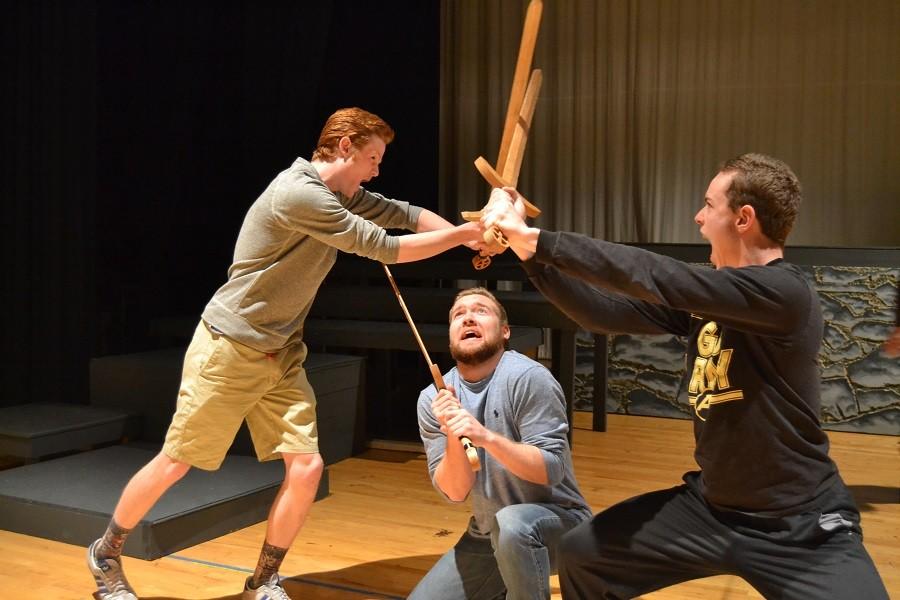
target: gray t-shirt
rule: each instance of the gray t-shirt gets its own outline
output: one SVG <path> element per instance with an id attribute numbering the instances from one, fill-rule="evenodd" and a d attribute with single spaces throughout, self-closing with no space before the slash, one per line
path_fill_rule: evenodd
<path id="1" fill-rule="evenodd" d="M 399 228 L 415 231 L 421 208 L 361 189 L 350 198 L 329 190 L 311 163 L 299 157 L 292 166 L 278 175 L 249 209 L 238 236 L 232 264 L 228 271 L 228 281 L 215 293 L 202 314 L 202 318 L 232 339 L 263 352 L 274 352 L 302 339 L 302 327 L 320 285 L 335 262 L 338 250 L 353 253 L 386 263 L 396 263 L 399 246 L 398 238 L 387 234 L 384 228 Z"/>
<path id="2" fill-rule="evenodd" d="M 491 376 L 477 382 L 465 382 L 454 367 L 444 376 L 445 384 L 454 388 L 463 407 L 488 429 L 513 441 L 531 445 L 541 450 L 547 468 L 548 486 L 526 481 L 511 473 L 482 448 L 477 449 L 483 468 L 478 472 L 471 492 L 473 519 L 469 526 L 470 534 L 484 536 L 490 533 L 495 513 L 508 505 L 528 503 L 554 504 L 568 510 L 577 520 L 590 519 L 591 512 L 577 485 L 566 435 L 568 431 L 563 393 L 560 386 L 547 369 L 535 361 L 514 351 L 505 351 Z M 418 401 L 418 415 L 420 434 L 425 446 L 430 474 L 434 484 L 434 473 L 445 453 L 446 439 L 431 409 L 431 403 L 436 395 L 435 387 L 430 386 L 421 392 Z M 435 482 L 435 488 L 446 497 Z"/>

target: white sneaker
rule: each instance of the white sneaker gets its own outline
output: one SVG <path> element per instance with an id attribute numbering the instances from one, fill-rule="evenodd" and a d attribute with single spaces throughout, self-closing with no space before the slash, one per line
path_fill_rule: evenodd
<path id="1" fill-rule="evenodd" d="M 255 589 L 249 588 L 250 577 L 246 580 L 244 589 L 241 600 L 291 600 L 285 590 L 281 585 L 279 576 L 275 572 L 266 583 Z"/>
<path id="2" fill-rule="evenodd" d="M 95 555 L 95 548 L 102 540 L 98 539 L 92 543 L 87 552 L 87 564 L 97 584 L 97 591 L 92 594 L 96 600 L 138 600 L 137 596 L 125 577 L 120 561 L 113 558 L 97 559 Z"/>

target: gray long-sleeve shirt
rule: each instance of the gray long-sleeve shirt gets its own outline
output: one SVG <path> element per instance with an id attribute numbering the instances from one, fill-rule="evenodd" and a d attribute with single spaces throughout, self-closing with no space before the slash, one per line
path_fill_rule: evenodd
<path id="1" fill-rule="evenodd" d="M 311 163 L 299 157 L 291 166 L 276 177 L 249 209 L 239 233 L 227 282 L 219 288 L 203 311 L 202 318 L 232 339 L 263 352 L 274 352 L 301 340 L 303 324 L 321 283 L 335 262 L 338 250 L 353 253 L 386 263 L 396 263 L 399 246 L 398 238 L 387 234 L 384 228 L 399 228 L 415 231 L 421 208 L 361 189 L 350 198 L 329 190 Z"/>
<path id="2" fill-rule="evenodd" d="M 542 485 L 524 480 L 513 474 L 483 449 L 478 450 L 482 465 L 471 491 L 473 519 L 469 526 L 470 534 L 483 537 L 490 533 L 495 513 L 506 506 L 527 503 L 555 504 L 572 512 L 576 519 L 590 519 L 591 512 L 577 485 L 567 438 L 568 424 L 566 418 L 564 397 L 560 386 L 544 366 L 514 351 L 505 351 L 492 375 L 478 382 L 466 382 L 454 367 L 444 376 L 445 384 L 454 388 L 463 407 L 488 429 L 509 439 L 536 447 L 541 451 L 547 469 L 548 485 Z M 420 433 L 425 446 L 430 474 L 434 482 L 434 474 L 446 451 L 446 437 L 432 411 L 431 404 L 436 395 L 435 387 L 430 386 L 421 392 L 418 401 L 418 414 Z M 435 485 L 441 495 L 447 496 Z"/>

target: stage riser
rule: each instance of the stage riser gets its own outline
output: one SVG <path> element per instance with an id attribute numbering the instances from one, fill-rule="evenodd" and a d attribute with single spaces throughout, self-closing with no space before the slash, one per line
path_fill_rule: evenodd
<path id="1" fill-rule="evenodd" d="M 133 474 L 156 454 L 156 448 L 140 448 L 130 445 L 102 449 L 0 472 L 0 529 L 85 546 L 101 535 L 108 524 L 121 491 Z M 133 531 L 124 549 L 127 556 L 151 560 L 265 520 L 283 478 L 284 469 L 280 460 L 258 464 L 252 457 L 229 456 L 217 472 L 209 472 L 193 469 L 169 490 Z M 326 468 L 317 493 L 316 500 L 328 495 L 328 472 Z"/>
<path id="2" fill-rule="evenodd" d="M 66 453 L 102 444 L 116 443 L 135 436 L 139 429 L 137 416 L 118 409 L 93 407 L 83 405 L 42 402 L 10 406 L 0 409 L 0 455 L 16 457 L 28 461 L 33 461 L 56 454 Z"/>

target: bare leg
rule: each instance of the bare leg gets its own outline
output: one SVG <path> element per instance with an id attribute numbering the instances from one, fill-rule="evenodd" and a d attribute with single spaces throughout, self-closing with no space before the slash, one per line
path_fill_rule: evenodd
<path id="1" fill-rule="evenodd" d="M 288 548 L 296 537 L 304 522 L 314 499 L 323 470 L 324 464 L 320 455 L 316 454 L 284 454 L 285 478 L 270 510 L 266 538 L 267 543 L 277 547 Z"/>
<path id="2" fill-rule="evenodd" d="M 285 465 L 285 478 L 270 510 L 265 541 L 254 575 L 248 583 L 254 588 L 268 581 L 271 576 L 278 571 L 284 556 L 299 532 L 313 503 L 324 466 L 320 454 L 295 454 L 284 453 L 283 457 Z"/>
<path id="3" fill-rule="evenodd" d="M 191 467 L 187 464 L 177 461 L 161 452 L 134 475 L 124 489 L 113 515 L 113 519 L 118 526 L 128 530 L 133 529 L 166 491 L 186 474 Z"/>
<path id="4" fill-rule="evenodd" d="M 161 452 L 136 473 L 125 487 L 104 536 L 93 543 L 88 550 L 87 564 L 97 583 L 97 590 L 93 596 L 99 600 L 137 600 L 137 596 L 125 577 L 120 558 L 122 548 L 129 533 L 140 520 L 169 488 L 188 472 L 189 465 L 173 460 Z"/>

